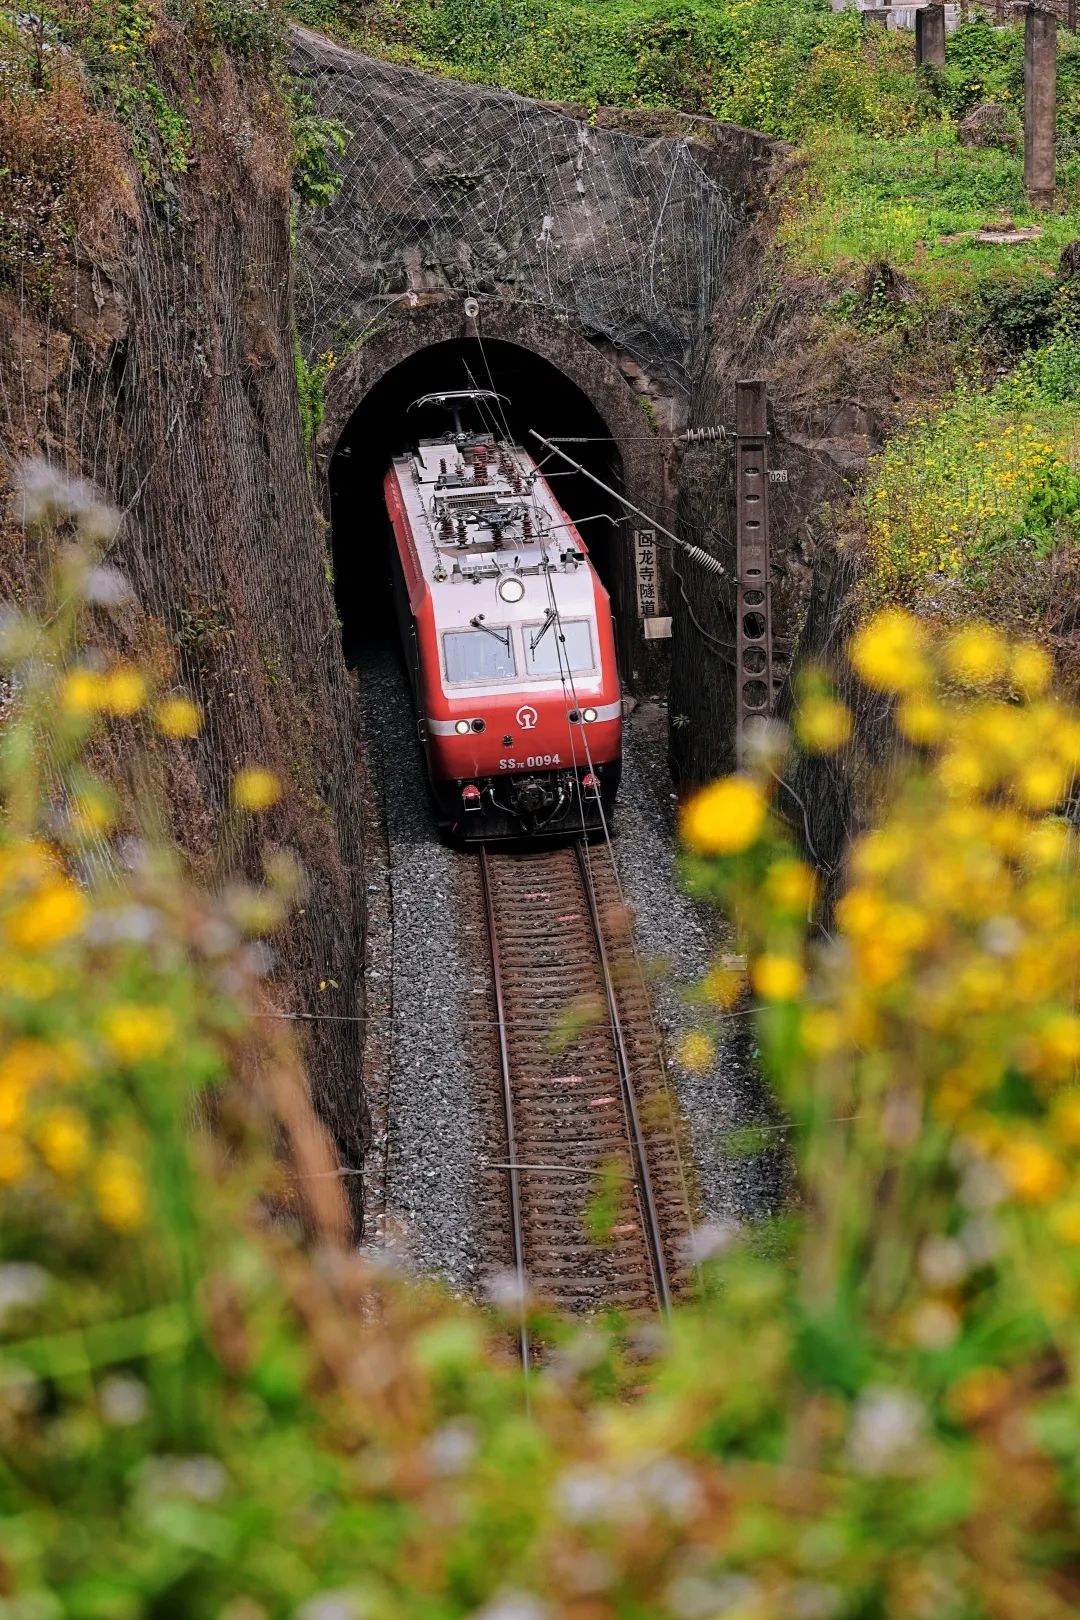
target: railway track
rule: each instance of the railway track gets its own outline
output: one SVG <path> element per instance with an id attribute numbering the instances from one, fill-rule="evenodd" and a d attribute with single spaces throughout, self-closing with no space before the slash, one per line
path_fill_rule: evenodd
<path id="1" fill-rule="evenodd" d="M 480 870 L 491 955 L 497 1021 L 513 1263 L 520 1278 L 562 1310 L 580 1312 L 614 1307 L 629 1313 L 666 1312 L 679 1281 L 678 1243 L 689 1225 L 689 1203 L 650 999 L 630 946 L 630 933 L 608 849 L 578 844 L 514 856 L 482 850 Z M 527 1366 L 532 1349 L 523 1323 L 519 1350 Z M 598 1188 L 607 1219 L 597 1222 Z"/>

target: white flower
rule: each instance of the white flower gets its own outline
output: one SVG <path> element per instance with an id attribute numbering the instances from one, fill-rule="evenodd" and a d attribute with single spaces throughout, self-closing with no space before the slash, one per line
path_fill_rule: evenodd
<path id="1" fill-rule="evenodd" d="M 523 1590 L 508 1590 L 495 1596 L 481 1609 L 473 1612 L 469 1620 L 548 1620 L 552 1610 L 534 1594 Z"/>
<path id="2" fill-rule="evenodd" d="M 329 1590 L 314 1595 L 296 1611 L 295 1620 L 363 1620 L 363 1609 L 358 1598 L 346 1590 Z"/>
<path id="3" fill-rule="evenodd" d="M 689 1265 L 699 1265 L 721 1256 L 731 1248 L 739 1236 L 740 1227 L 734 1220 L 721 1219 L 699 1225 L 690 1232 L 682 1243 L 682 1256 Z"/>
<path id="4" fill-rule="evenodd" d="M 148 1392 L 144 1383 L 135 1377 L 124 1375 L 112 1375 L 103 1381 L 98 1392 L 98 1406 L 105 1423 L 118 1427 L 127 1427 L 140 1422 L 146 1415 L 149 1408 Z"/>
<path id="5" fill-rule="evenodd" d="M 847 1442 L 848 1459 L 857 1472 L 871 1477 L 907 1470 L 914 1459 L 925 1429 L 926 1415 L 922 1402 L 912 1393 L 903 1389 L 871 1385 L 861 1393 L 856 1403 Z"/>
<path id="6" fill-rule="evenodd" d="M 39 1265 L 32 1262 L 13 1262 L 0 1265 L 0 1323 L 9 1311 L 31 1307 L 39 1303 L 48 1290 L 51 1280 L 49 1273 Z"/>

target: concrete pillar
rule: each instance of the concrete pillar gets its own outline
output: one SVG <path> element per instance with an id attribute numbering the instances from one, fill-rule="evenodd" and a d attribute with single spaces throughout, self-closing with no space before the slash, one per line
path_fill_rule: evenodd
<path id="1" fill-rule="evenodd" d="M 1024 184 L 1032 205 L 1041 208 L 1049 207 L 1053 202 L 1056 178 L 1056 47 L 1057 17 L 1032 5 L 1026 14 L 1024 77 Z"/>
<path id="2" fill-rule="evenodd" d="M 946 60 L 945 8 L 944 4 L 934 3 L 921 8 L 915 12 L 915 55 L 916 65 L 926 65 L 941 69 L 945 68 Z"/>

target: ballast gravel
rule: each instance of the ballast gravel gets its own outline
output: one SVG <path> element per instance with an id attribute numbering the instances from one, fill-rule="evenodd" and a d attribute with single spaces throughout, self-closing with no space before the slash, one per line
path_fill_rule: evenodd
<path id="1" fill-rule="evenodd" d="M 436 833 L 409 690 L 396 647 L 369 648 L 358 670 L 364 719 L 364 750 L 371 804 L 384 819 L 385 841 L 370 837 L 371 928 L 367 957 L 369 1013 L 367 1081 L 377 1132 L 365 1174 L 369 1213 L 367 1240 L 393 1247 L 415 1270 L 440 1277 L 454 1290 L 477 1291 L 494 1257 L 491 1232 L 481 1229 L 492 1188 L 482 1160 L 491 1142 L 492 1094 L 499 1076 L 477 1071 L 477 1022 L 491 1019 L 488 964 L 475 909 L 475 857 L 444 846 Z M 650 967 L 656 1013 L 668 1054 L 669 1070 L 687 1124 L 703 1221 L 755 1222 L 778 1211 L 784 1195 L 783 1134 L 756 1069 L 749 1021 L 740 1015 L 725 1021 L 715 1064 L 705 1075 L 685 1073 L 673 1059 L 679 1038 L 697 1023 L 683 992 L 729 944 L 717 913 L 690 900 L 678 885 L 675 851 L 675 803 L 667 767 L 667 720 L 661 701 L 640 702 L 625 721 L 623 778 L 617 805 L 615 856 L 625 897 L 634 914 L 638 954 Z"/>
<path id="2" fill-rule="evenodd" d="M 694 1074 L 679 1068 L 675 1055 L 681 1037 L 702 1024 L 686 994 L 719 953 L 734 950 L 729 931 L 716 909 L 690 899 L 677 880 L 675 800 L 667 762 L 667 709 L 656 699 L 637 704 L 624 723 L 624 767 L 616 809 L 615 859 L 626 901 L 633 912 L 636 952 L 650 969 L 654 1006 L 667 1049 L 668 1069 L 690 1134 L 703 1220 L 754 1222 L 778 1213 L 784 1196 L 784 1134 L 756 1065 L 751 1020 L 743 1009 L 720 1021 L 715 1063 L 705 1074 Z"/>
<path id="3" fill-rule="evenodd" d="M 370 650 L 359 669 L 369 768 L 385 817 L 386 841 L 382 880 L 389 888 L 390 950 L 371 951 L 369 973 L 392 973 L 392 997 L 376 996 L 390 1025 L 371 1028 L 385 1063 L 384 1156 L 372 1202 L 383 1205 L 376 1232 L 368 1233 L 395 1249 L 412 1268 L 442 1277 L 454 1290 L 474 1290 L 480 1283 L 477 1237 L 474 1227 L 481 1125 L 473 1077 L 465 1053 L 473 977 L 462 957 L 456 920 L 457 868 L 470 857 L 443 846 L 435 828 L 409 689 L 396 648 Z"/>

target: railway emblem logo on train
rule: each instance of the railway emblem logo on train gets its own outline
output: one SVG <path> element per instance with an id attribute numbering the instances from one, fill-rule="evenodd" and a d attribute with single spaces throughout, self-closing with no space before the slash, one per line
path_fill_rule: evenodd
<path id="1" fill-rule="evenodd" d="M 393 536 L 395 602 L 440 828 L 466 842 L 568 836 L 607 829 L 621 771 L 622 709 L 610 599 L 589 558 L 588 548 L 530 454 L 499 428 L 502 400 L 495 391 L 474 388 L 425 395 L 409 408 L 438 406 L 448 413 L 453 426 L 393 459 L 383 486 Z M 484 427 L 462 425 L 473 412 Z"/>

